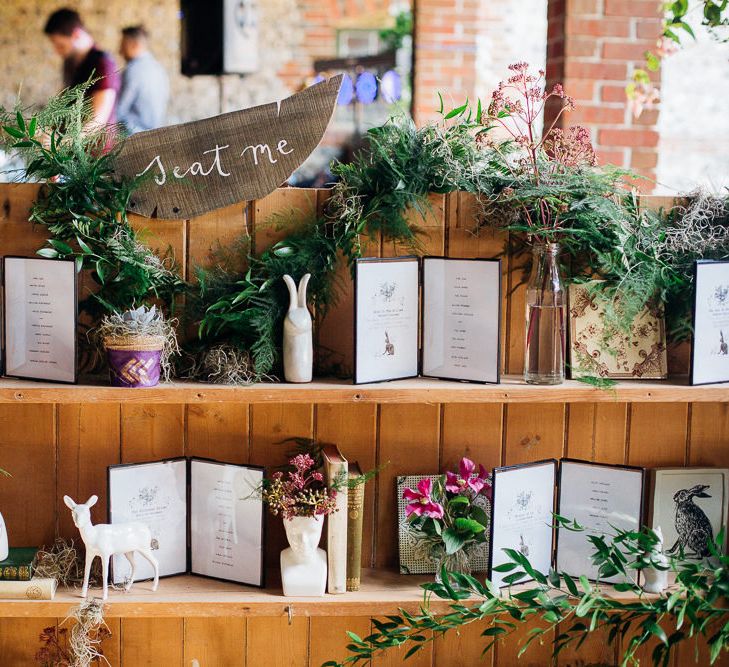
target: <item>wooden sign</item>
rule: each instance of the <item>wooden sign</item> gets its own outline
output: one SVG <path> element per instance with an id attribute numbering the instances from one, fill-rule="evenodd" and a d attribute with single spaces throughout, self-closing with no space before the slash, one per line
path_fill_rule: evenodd
<path id="1" fill-rule="evenodd" d="M 225 114 L 206 119 L 138 133 L 127 139 L 121 149 L 115 165 L 116 172 L 127 177 L 141 177 L 139 186 L 134 192 L 127 207 L 129 211 L 148 217 L 169 218 L 190 218 L 237 202 L 262 198 L 277 188 L 300 166 L 319 144 L 335 109 L 338 94 L 343 76 L 339 75 L 281 101 Z"/>

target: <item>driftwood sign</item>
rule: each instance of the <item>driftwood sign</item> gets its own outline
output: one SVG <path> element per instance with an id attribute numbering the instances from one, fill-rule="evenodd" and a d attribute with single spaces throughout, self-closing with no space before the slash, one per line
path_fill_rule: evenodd
<path id="1" fill-rule="evenodd" d="M 168 218 L 189 218 L 237 202 L 261 198 L 274 190 L 292 174 L 320 143 L 335 108 L 343 75 L 338 75 L 281 101 L 221 115 L 211 118 L 138 133 L 125 140 L 114 167 L 118 173 L 128 177 L 141 177 L 139 186 L 130 199 L 127 210 L 149 217 Z"/>

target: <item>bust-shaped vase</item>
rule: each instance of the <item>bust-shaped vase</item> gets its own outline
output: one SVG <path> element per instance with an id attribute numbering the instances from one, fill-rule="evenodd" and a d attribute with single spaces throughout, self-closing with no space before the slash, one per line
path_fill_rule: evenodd
<path id="1" fill-rule="evenodd" d="M 313 369 L 313 353 L 312 320 L 307 304 L 307 290 L 310 274 L 304 274 L 297 288 L 292 277 L 285 274 L 283 278 L 288 288 L 290 297 L 290 305 L 284 321 L 283 342 L 285 381 L 293 383 L 304 383 L 311 382 Z"/>
<path id="2" fill-rule="evenodd" d="M 661 528 L 657 527 L 654 532 L 658 540 L 656 544 L 649 554 L 652 563 L 659 567 L 647 567 L 643 569 L 643 575 L 644 581 L 643 588 L 646 593 L 650 593 L 657 594 L 663 592 L 668 586 L 668 559 L 663 551 L 663 536 Z"/>
<path id="3" fill-rule="evenodd" d="M 324 596 L 327 577 L 327 563 L 326 552 L 318 546 L 321 536 L 324 518 L 321 514 L 313 517 L 293 517 L 289 519 L 284 519 L 284 525 L 289 547 L 281 552 L 280 559 L 283 592 L 285 596 Z"/>
<path id="4" fill-rule="evenodd" d="M 0 512 L 0 561 L 4 560 L 8 558 L 9 552 L 9 544 L 7 531 L 5 523 L 2 515 Z"/>

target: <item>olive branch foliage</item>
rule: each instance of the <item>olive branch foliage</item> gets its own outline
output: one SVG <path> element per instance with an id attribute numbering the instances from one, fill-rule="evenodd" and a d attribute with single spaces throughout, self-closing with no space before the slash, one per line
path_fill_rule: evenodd
<path id="1" fill-rule="evenodd" d="M 710 543 L 711 564 L 685 560 L 682 554 L 671 558 L 668 568 L 675 577 L 675 584 L 661 594 L 648 596 L 637 582 L 637 573 L 647 568 L 668 569 L 654 561 L 651 555 L 658 542 L 657 534 L 646 528 L 636 532 L 616 529 L 611 537 L 591 534 L 574 520 L 556 516 L 556 524 L 562 529 L 585 533 L 592 547 L 592 561 L 598 571 L 598 580 L 592 583 L 585 575 L 577 577 L 552 569 L 544 573 L 534 567 L 526 556 L 514 549 L 504 549 L 506 561 L 493 569 L 505 575 L 506 591 L 499 591 L 491 581 L 442 569 L 442 582 L 423 583 L 424 600 L 417 614 L 403 610 L 382 620 L 373 619 L 374 632 L 363 638 L 349 631 L 348 655 L 342 662 L 328 661 L 322 667 L 369 664 L 375 656 L 390 648 L 407 646 L 406 659 L 419 652 L 429 643 L 451 631 L 476 623 L 483 627 L 484 655 L 502 639 L 517 631 L 522 624 L 538 621 L 538 625 L 529 630 L 519 650 L 519 657 L 525 654 L 533 642 L 551 641 L 554 660 L 567 647 L 580 648 L 590 633 L 599 631 L 609 645 L 622 645 L 621 666 L 639 665 L 638 650 L 652 644 L 651 660 L 654 667 L 667 667 L 679 643 L 702 638 L 708 644 L 710 664 L 714 664 L 722 652 L 729 650 L 729 558 L 722 553 L 723 533 Z M 447 613 L 435 613 L 431 608 L 432 599 L 447 600 L 450 604 Z M 616 575 L 624 582 L 607 589 L 600 581 Z"/>

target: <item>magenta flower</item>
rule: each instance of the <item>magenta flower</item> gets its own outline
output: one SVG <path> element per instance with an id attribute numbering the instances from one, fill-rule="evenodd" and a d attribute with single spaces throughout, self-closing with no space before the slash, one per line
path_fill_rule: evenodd
<path id="1" fill-rule="evenodd" d="M 446 490 L 452 493 L 460 493 L 469 488 L 476 494 L 480 493 L 489 482 L 488 472 L 480 463 L 478 474 L 474 474 L 476 466 L 474 462 L 466 457 L 463 457 L 459 465 L 459 474 L 450 471 L 446 472 L 446 482 L 445 486 Z"/>
<path id="2" fill-rule="evenodd" d="M 406 513 L 408 517 L 413 514 L 420 516 L 424 516 L 436 519 L 442 519 L 444 515 L 444 511 L 442 505 L 432 500 L 431 494 L 432 490 L 432 481 L 429 477 L 420 481 L 417 486 L 417 491 L 406 487 L 403 493 L 403 498 L 410 501 L 406 508 Z"/>

